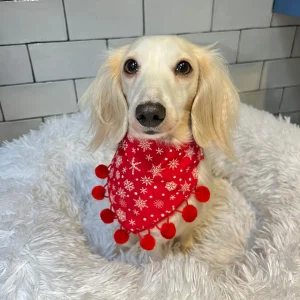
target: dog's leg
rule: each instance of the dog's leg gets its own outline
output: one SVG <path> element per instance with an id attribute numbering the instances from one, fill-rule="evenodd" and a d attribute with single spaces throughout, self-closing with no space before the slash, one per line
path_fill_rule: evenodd
<path id="1" fill-rule="evenodd" d="M 180 245 L 180 249 L 182 253 L 187 253 L 192 247 L 194 243 L 194 231 L 191 227 L 190 230 L 186 230 L 185 233 L 179 236 L 178 239 Z"/>

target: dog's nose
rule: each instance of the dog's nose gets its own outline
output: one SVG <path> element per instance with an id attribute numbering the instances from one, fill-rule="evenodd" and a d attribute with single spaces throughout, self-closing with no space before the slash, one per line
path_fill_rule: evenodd
<path id="1" fill-rule="evenodd" d="M 144 104 L 138 105 L 136 108 L 136 118 L 140 124 L 146 127 L 155 127 L 162 123 L 165 118 L 166 112 L 165 108 L 162 104 L 158 103 L 146 103 Z"/>

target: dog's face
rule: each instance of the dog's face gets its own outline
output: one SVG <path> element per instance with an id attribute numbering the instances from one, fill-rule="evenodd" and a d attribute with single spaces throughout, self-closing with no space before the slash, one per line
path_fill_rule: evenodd
<path id="1" fill-rule="evenodd" d="M 157 36 L 153 37 L 142 37 L 133 43 L 111 52 L 101 68 L 97 77 L 86 94 L 87 100 L 91 99 L 92 125 L 95 131 L 93 145 L 97 147 L 105 141 L 120 141 L 128 130 L 136 138 L 160 139 L 171 142 L 185 142 L 189 140 L 192 134 L 198 145 L 206 146 L 209 142 L 213 142 L 226 152 L 230 152 L 230 130 L 236 118 L 237 108 L 239 100 L 238 95 L 228 76 L 221 57 L 207 48 L 200 48 L 176 36 Z"/>
<path id="2" fill-rule="evenodd" d="M 193 100 L 197 94 L 199 79 L 199 67 L 196 56 L 189 45 L 181 40 L 174 42 L 174 38 L 164 38 L 156 37 L 154 38 L 144 38 L 138 41 L 131 46 L 124 56 L 121 66 L 121 85 L 128 104 L 128 131 L 133 135 L 137 137 L 150 138 L 162 138 L 169 137 L 176 134 L 179 126 L 187 128 L 188 123 L 182 121 L 184 115 L 190 112 Z"/>

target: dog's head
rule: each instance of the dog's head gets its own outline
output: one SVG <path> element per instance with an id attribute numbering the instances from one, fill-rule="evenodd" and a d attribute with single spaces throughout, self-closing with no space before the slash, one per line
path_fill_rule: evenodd
<path id="1" fill-rule="evenodd" d="M 207 48 L 202 48 L 175 36 L 155 36 L 138 38 L 134 43 L 109 52 L 105 62 L 102 66 L 97 77 L 86 93 L 85 98 L 91 101 L 92 124 L 95 134 L 92 144 L 96 148 L 105 141 L 119 142 L 124 136 L 126 131 L 138 138 L 159 139 L 172 142 L 185 142 L 189 140 L 192 134 L 198 144 L 205 147 L 209 142 L 213 142 L 225 152 L 230 153 L 230 130 L 236 121 L 239 99 L 238 94 L 229 77 L 223 60 L 216 52 Z"/>

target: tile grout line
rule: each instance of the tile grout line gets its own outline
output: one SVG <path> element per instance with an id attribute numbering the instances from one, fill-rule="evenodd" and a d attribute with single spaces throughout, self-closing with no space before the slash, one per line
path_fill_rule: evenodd
<path id="1" fill-rule="evenodd" d="M 283 89 L 280 102 L 279 104 L 278 113 L 280 113 L 281 108 L 283 100 L 284 93 L 285 91 L 285 87 L 283 87 Z"/>
<path id="2" fill-rule="evenodd" d="M 67 17 L 66 13 L 65 4 L 64 0 L 61 0 L 62 2 L 63 9 L 64 13 L 64 17 L 66 29 L 67 41 L 70 41 L 69 32 Z"/>
<path id="3" fill-rule="evenodd" d="M 290 58 L 294 58 L 292 56 L 296 40 L 298 30 L 300 27 L 296 26 L 295 30 L 294 37 L 291 49 Z"/>
<path id="4" fill-rule="evenodd" d="M 76 87 L 75 79 L 71 80 L 73 81 L 73 85 L 75 93 L 76 103 L 78 107 L 79 98 L 78 100 L 78 95 Z"/>
<path id="5" fill-rule="evenodd" d="M 26 44 L 27 52 L 31 68 L 32 77 L 33 79 L 33 83 L 36 83 L 36 80 L 34 70 L 32 61 L 30 53 L 28 44 Z"/>
<path id="6" fill-rule="evenodd" d="M 213 0 L 212 3 L 211 19 L 210 30 L 211 31 L 213 31 L 213 27 L 214 13 L 215 0 Z"/>
<path id="7" fill-rule="evenodd" d="M 143 32 L 142 33 L 144 37 L 145 34 L 145 28 L 146 30 L 145 25 L 145 0 L 142 0 L 142 11 L 143 25 Z"/>
<path id="8" fill-rule="evenodd" d="M 240 30 L 239 33 L 239 39 L 238 43 L 237 52 L 235 63 L 238 64 L 238 59 L 240 50 L 241 38 L 242 34 L 242 30 Z"/>
<path id="9" fill-rule="evenodd" d="M 262 61 L 263 64 L 262 65 L 260 77 L 259 84 L 259 89 L 261 89 L 262 80 L 263 76 L 263 73 L 265 65 L 265 61 Z"/>
<path id="10" fill-rule="evenodd" d="M 2 116 L 3 122 L 5 122 L 6 121 L 4 115 L 4 110 L 3 112 L 1 101 L 0 102 L 0 113 Z M 1 121 L 0 123 L 2 123 Z"/>

